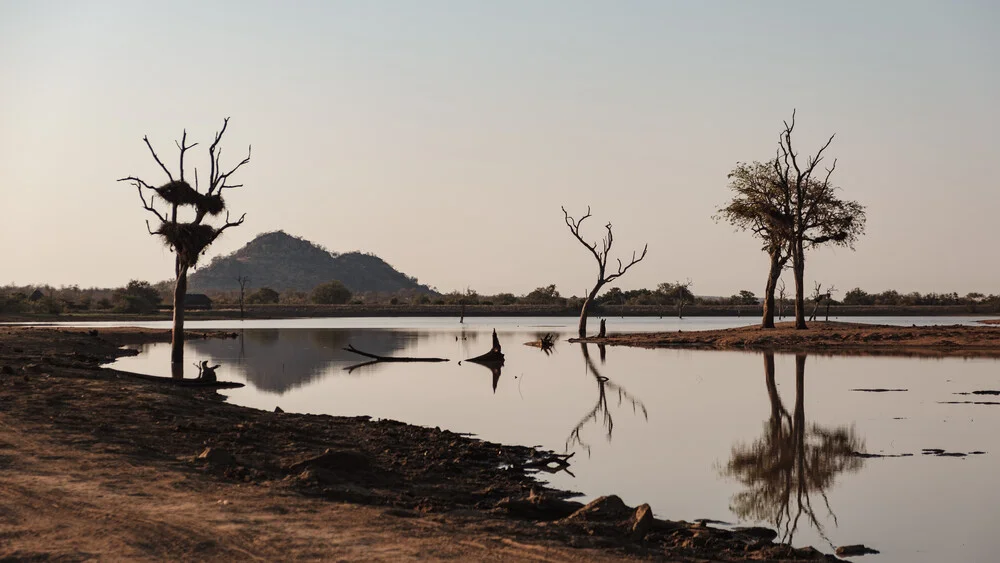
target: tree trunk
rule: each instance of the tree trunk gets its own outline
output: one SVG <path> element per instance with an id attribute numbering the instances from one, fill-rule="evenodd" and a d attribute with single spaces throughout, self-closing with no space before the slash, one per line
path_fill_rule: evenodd
<path id="1" fill-rule="evenodd" d="M 804 374 L 806 359 L 806 354 L 797 354 L 795 358 L 796 370 L 796 398 L 793 419 L 793 442 L 794 446 L 797 480 L 797 492 L 800 507 L 804 506 L 803 498 L 807 493 L 811 478 L 807 470 L 805 459 L 806 442 L 805 438 L 806 430 L 804 410 Z"/>
<path id="2" fill-rule="evenodd" d="M 174 292 L 173 311 L 172 337 L 171 346 L 171 362 L 173 366 L 178 367 L 183 365 L 184 347 L 184 334 L 183 330 L 184 320 L 184 301 L 187 289 L 187 276 L 188 266 L 178 263 L 176 269 L 176 279 Z M 173 376 L 177 376 L 176 369 Z"/>
<path id="3" fill-rule="evenodd" d="M 775 306 L 775 298 L 774 293 L 784 265 L 780 255 L 780 249 L 770 253 L 770 268 L 765 290 L 763 303 L 762 328 L 774 328 Z"/>
<path id="4" fill-rule="evenodd" d="M 599 282 L 590 293 L 582 305 L 580 318 L 578 334 L 580 338 L 586 338 L 587 318 L 589 309 L 593 302 L 602 285 Z"/>
<path id="5" fill-rule="evenodd" d="M 793 253 L 793 269 L 795 284 L 795 329 L 807 329 L 804 306 L 804 251 L 801 241 L 797 241 Z"/>
<path id="6" fill-rule="evenodd" d="M 787 417 L 787 412 L 782 403 L 775 379 L 775 361 L 773 352 L 764 352 L 765 382 L 771 407 L 771 416 L 769 422 L 773 435 L 779 436 L 782 422 L 782 417 Z"/>

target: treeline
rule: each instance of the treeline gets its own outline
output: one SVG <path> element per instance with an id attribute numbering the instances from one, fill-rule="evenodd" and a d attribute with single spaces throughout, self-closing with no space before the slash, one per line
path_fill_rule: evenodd
<path id="1" fill-rule="evenodd" d="M 578 311 L 584 300 L 580 296 L 562 296 L 555 285 L 543 286 L 520 296 L 512 293 L 481 294 L 472 289 L 436 294 L 410 289 L 393 292 L 352 292 L 339 281 L 333 280 L 308 291 L 288 290 L 279 292 L 267 287 L 255 288 L 249 286 L 242 292 L 244 306 L 271 305 L 352 304 L 356 305 L 543 306 Z M 0 286 L 0 313 L 56 315 L 78 312 L 100 312 L 130 314 L 149 314 L 170 306 L 170 286 L 165 282 L 154 284 L 145 281 L 133 280 L 120 288 L 81 288 L 77 286 Z M 600 309 L 657 307 L 678 314 L 700 307 L 759 307 L 762 300 L 749 290 L 742 290 L 728 297 L 700 297 L 693 294 L 691 282 L 664 282 L 653 288 L 624 290 L 614 286 L 596 298 L 595 305 Z M 977 293 L 925 293 L 890 290 L 874 293 L 855 288 L 846 292 L 841 299 L 831 296 L 831 306 L 870 307 L 963 307 L 970 312 L 1000 311 L 1000 295 Z M 207 292 L 216 309 L 239 308 L 241 295 L 238 291 Z M 790 311 L 792 299 L 778 297 L 777 305 Z"/>
<path id="2" fill-rule="evenodd" d="M 895 290 L 888 290 L 878 293 L 869 293 L 859 288 L 855 288 L 845 293 L 841 303 L 845 305 L 862 306 L 944 306 L 967 305 L 985 305 L 990 306 L 1000 305 L 1000 295 L 971 292 L 961 297 L 958 293 L 930 293 L 922 294 L 918 292 L 900 293 Z"/>

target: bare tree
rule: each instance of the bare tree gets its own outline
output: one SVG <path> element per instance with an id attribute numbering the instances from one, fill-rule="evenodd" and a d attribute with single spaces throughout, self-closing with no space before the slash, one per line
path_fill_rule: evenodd
<path id="1" fill-rule="evenodd" d="M 792 135 L 795 124 L 795 111 L 790 122 L 784 122 L 784 129 L 779 137 L 779 146 L 772 164 L 780 189 L 784 195 L 784 208 L 775 221 L 782 224 L 790 235 L 789 240 L 796 291 L 795 298 L 796 329 L 806 329 L 804 303 L 804 267 L 806 249 L 830 242 L 853 249 L 853 244 L 864 232 L 866 218 L 864 206 L 857 202 L 840 200 L 836 195 L 837 188 L 831 184 L 830 178 L 836 167 L 836 159 L 821 178 L 814 175 L 818 166 L 823 159 L 823 154 L 833 141 L 833 134 L 814 156 L 807 157 L 805 164 L 800 164 L 792 143 Z"/>
<path id="2" fill-rule="evenodd" d="M 135 176 L 129 176 L 118 180 L 128 182 L 137 189 L 143 208 L 154 216 L 158 226 L 154 230 L 147 219 L 147 230 L 152 235 L 160 236 L 175 254 L 175 278 L 171 358 L 175 376 L 182 376 L 183 346 L 184 300 L 187 289 L 187 275 L 190 268 L 196 265 L 199 257 L 225 230 L 243 224 L 245 213 L 237 221 L 231 221 L 223 197 L 224 190 L 242 187 L 242 184 L 229 184 L 232 175 L 250 161 L 250 153 L 233 168 L 225 169 L 220 165 L 221 149 L 219 145 L 226 130 L 229 118 L 225 118 L 222 128 L 217 133 L 208 151 L 210 168 L 208 185 L 204 191 L 200 190 L 197 169 L 194 170 L 194 188 L 187 182 L 184 158 L 187 152 L 199 143 L 187 144 L 187 135 L 184 129 L 181 141 L 175 143 L 179 150 L 179 170 L 177 178 L 158 156 L 147 136 L 142 137 L 153 158 L 166 175 L 169 182 L 157 187 Z M 218 228 L 204 222 L 207 217 L 219 215 L 226 211 L 224 223 Z M 185 210 L 194 216 L 185 222 L 179 215 Z"/>
<path id="3" fill-rule="evenodd" d="M 814 291 L 810 298 L 814 303 L 814 307 L 809 320 L 814 322 L 819 307 L 824 301 L 826 304 L 826 321 L 829 321 L 829 308 L 833 292 L 837 291 L 835 287 L 831 285 L 824 293 L 822 290 L 822 283 L 816 282 L 814 284 Z"/>
<path id="4" fill-rule="evenodd" d="M 245 311 L 245 294 L 246 288 L 250 281 L 250 278 L 241 274 L 235 278 L 240 287 L 239 299 L 240 315 L 241 321 L 244 317 Z"/>
<path id="5" fill-rule="evenodd" d="M 660 283 L 657 287 L 656 292 L 662 296 L 662 298 L 672 303 L 675 307 L 678 318 L 683 318 L 683 309 L 696 299 L 690 289 L 694 283 L 689 279 L 685 282 L 677 281 L 673 283 L 667 282 Z"/>
<path id="6" fill-rule="evenodd" d="M 617 260 L 617 271 L 608 274 L 607 264 L 609 259 L 609 254 L 613 244 L 613 235 L 611 222 L 606 224 L 606 236 L 602 239 L 600 249 L 597 242 L 589 243 L 582 238 L 580 231 L 582 223 L 592 215 L 588 205 L 587 213 L 578 220 L 570 216 L 563 206 L 562 208 L 566 224 L 575 238 L 591 252 L 598 264 L 598 276 L 595 284 L 584 301 L 581 310 L 578 333 L 580 338 L 585 338 L 588 312 L 599 292 L 605 285 L 623 275 L 630 268 L 645 258 L 649 245 L 644 245 L 641 255 L 637 257 L 634 251 L 629 264 L 623 264 L 621 260 Z"/>
<path id="7" fill-rule="evenodd" d="M 783 318 L 784 314 L 784 307 L 786 299 L 786 289 L 785 282 L 781 279 L 777 287 L 778 293 L 778 314 L 779 318 Z"/>

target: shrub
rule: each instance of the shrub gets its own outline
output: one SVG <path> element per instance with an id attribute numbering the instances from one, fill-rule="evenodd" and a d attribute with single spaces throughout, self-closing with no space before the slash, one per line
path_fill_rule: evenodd
<path id="1" fill-rule="evenodd" d="M 132 280 L 123 288 L 116 289 L 112 295 L 115 311 L 124 313 L 151 313 L 157 310 L 162 298 L 158 291 L 147 281 Z"/>
<path id="2" fill-rule="evenodd" d="M 317 285 L 312 292 L 312 302 L 319 304 L 344 304 L 349 302 L 352 294 L 348 288 L 341 282 L 336 280 Z"/>
<path id="3" fill-rule="evenodd" d="M 279 302 L 279 296 L 278 292 L 268 287 L 263 287 L 249 295 L 246 299 L 247 303 L 254 304 L 274 304 Z"/>

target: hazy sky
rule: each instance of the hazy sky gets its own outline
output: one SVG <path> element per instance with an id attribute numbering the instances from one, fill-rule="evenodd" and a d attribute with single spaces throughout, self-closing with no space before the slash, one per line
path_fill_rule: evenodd
<path id="1" fill-rule="evenodd" d="M 207 257 L 234 251 L 260 232 L 282 229 L 339 251 L 366 250 L 436 288 L 521 293 L 554 282 L 564 295 L 583 293 L 595 275 L 595 263 L 564 226 L 560 204 L 576 215 L 593 206 L 588 236 L 598 238 L 604 222 L 613 222 L 619 256 L 649 243 L 649 257 L 619 281 L 625 289 L 690 278 L 698 295 L 730 295 L 743 287 L 761 293 L 768 261 L 754 239 L 710 218 L 728 196 L 726 175 L 737 162 L 771 158 L 782 121 L 798 108 L 797 146 L 810 153 L 831 133 L 838 134 L 828 154 L 839 159 L 835 180 L 849 197 L 868 205 L 868 232 L 854 251 L 825 250 L 808 255 L 806 277 L 845 289 L 1000 292 L 998 156 L 1000 152 L 1000 4 L 991 1 L 691 2 L 488 1 L 221 2 L 69 1 L 0 1 L 0 282 L 118 286 L 133 278 L 155 281 L 172 277 L 173 256 L 148 234 L 135 190 L 114 180 L 133 173 L 157 183 L 165 180 L 140 139 L 147 133 L 168 165 L 176 167 L 175 141 L 184 127 L 201 145 L 188 162 L 207 175 L 207 146 L 225 116 L 232 116 L 222 161 L 234 164 L 252 142 L 254 160 L 236 176 L 247 188 L 227 193 L 231 210 L 248 214 L 244 226 L 225 232 Z"/>

